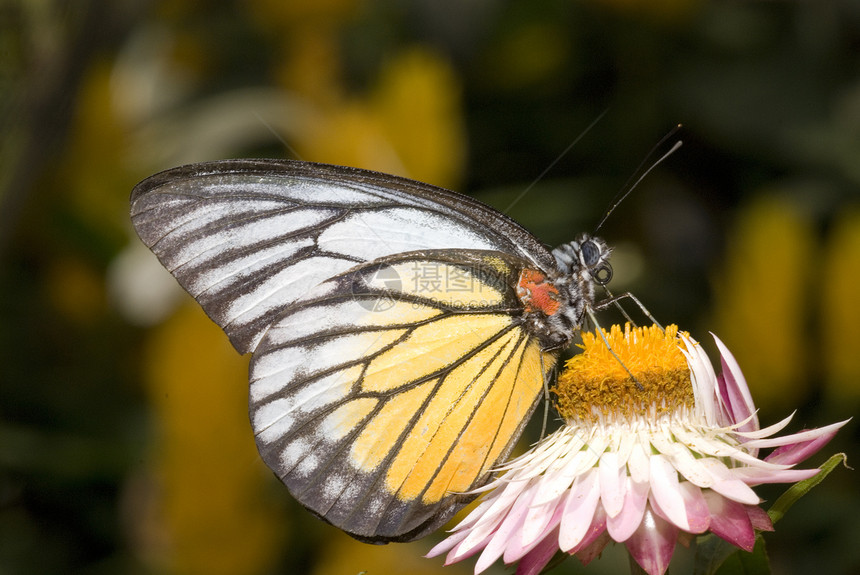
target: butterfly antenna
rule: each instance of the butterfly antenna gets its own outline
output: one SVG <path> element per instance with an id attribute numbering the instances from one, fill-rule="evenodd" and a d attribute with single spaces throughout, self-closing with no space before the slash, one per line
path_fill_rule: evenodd
<path id="1" fill-rule="evenodd" d="M 518 195 L 502 213 L 508 214 L 513 207 L 555 166 L 607 113 L 608 107 L 584 129 L 527 187 Z"/>
<path id="2" fill-rule="evenodd" d="M 648 153 L 618 193 L 604 216 L 595 228 L 595 234 L 607 220 L 610 215 L 650 172 L 681 147 L 682 143 L 679 139 L 670 149 L 655 161 L 643 172 L 643 168 L 656 151 L 661 147 L 681 129 L 682 125 L 679 124 L 663 137 Z M 637 178 L 635 175 L 642 172 Z"/>
<path id="3" fill-rule="evenodd" d="M 267 121 L 254 109 L 252 112 L 259 122 L 271 132 L 297 160 L 304 161 L 300 154 L 275 130 L 271 124 Z"/>

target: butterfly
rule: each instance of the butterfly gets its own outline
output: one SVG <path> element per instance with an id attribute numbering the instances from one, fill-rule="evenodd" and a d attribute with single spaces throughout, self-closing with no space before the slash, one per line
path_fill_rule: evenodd
<path id="1" fill-rule="evenodd" d="M 408 179 L 360 169 L 288 160 L 227 160 L 177 167 L 142 180 L 131 193 L 131 218 L 139 237 L 223 330 L 239 353 L 251 353 L 249 412 L 259 454 L 299 502 L 316 515 L 362 541 L 378 543 L 414 540 L 440 527 L 476 495 L 468 493 L 484 484 L 512 449 L 540 399 L 554 364 L 593 307 L 595 286 L 606 284 L 612 276 L 607 243 L 586 233 L 550 252 L 539 240 L 507 216 L 467 196 Z"/>

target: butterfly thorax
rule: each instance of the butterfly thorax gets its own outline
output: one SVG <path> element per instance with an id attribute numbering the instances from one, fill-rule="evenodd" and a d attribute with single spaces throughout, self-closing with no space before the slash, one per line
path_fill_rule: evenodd
<path id="1" fill-rule="evenodd" d="M 605 285 L 612 278 L 612 269 L 608 262 L 611 250 L 602 239 L 583 234 L 575 240 L 560 246 L 552 251 L 557 263 L 557 273 L 545 274 L 539 270 L 526 269 L 521 272 L 516 292 L 524 306 L 524 320 L 529 331 L 537 337 L 545 351 L 563 349 L 568 346 L 576 330 L 581 327 L 587 310 L 592 306 L 594 299 L 594 283 Z"/>

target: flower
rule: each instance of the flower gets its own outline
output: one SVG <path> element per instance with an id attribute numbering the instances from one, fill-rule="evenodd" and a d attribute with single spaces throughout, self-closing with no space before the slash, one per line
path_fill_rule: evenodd
<path id="1" fill-rule="evenodd" d="M 825 445 L 845 422 L 777 437 L 792 417 L 761 430 L 749 390 L 737 363 L 723 343 L 715 337 L 721 355 L 722 373 L 718 377 L 702 348 L 686 334 L 678 335 L 677 326 L 637 328 L 614 326 L 600 338 L 590 332 L 583 335 L 583 352 L 570 360 L 553 391 L 565 425 L 501 469 L 507 472 L 477 491 L 490 491 L 474 510 L 428 556 L 447 554 L 446 565 L 480 553 L 474 572 L 480 573 L 501 557 L 507 565 L 518 561 L 517 574 L 538 574 L 559 550 L 576 556 L 585 564 L 597 557 L 609 541 L 622 542 L 642 569 L 651 575 L 665 573 L 677 543 L 709 531 L 741 549 L 752 551 L 757 531 L 774 529 L 752 486 L 767 483 L 792 483 L 814 476 L 819 469 L 791 469 Z M 768 456 L 759 459 L 759 448 L 775 448 Z"/>

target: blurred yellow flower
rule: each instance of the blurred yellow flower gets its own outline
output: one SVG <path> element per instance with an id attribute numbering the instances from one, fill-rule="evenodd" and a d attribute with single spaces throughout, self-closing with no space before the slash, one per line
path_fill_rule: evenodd
<path id="1" fill-rule="evenodd" d="M 397 55 L 383 70 L 376 86 L 367 98 L 346 100 L 321 109 L 316 123 L 296 145 L 304 159 L 354 166 L 398 174 L 446 187 L 455 187 L 463 168 L 465 152 L 464 129 L 461 122 L 460 89 L 454 73 L 446 61 L 425 50 L 416 48 Z"/>
<path id="2" fill-rule="evenodd" d="M 860 356 L 858 352 L 860 348 L 860 300 L 857 296 L 860 283 L 860 207 L 840 213 L 834 225 L 826 248 L 821 271 L 819 275 L 822 296 L 821 309 L 822 356 L 827 377 L 826 382 L 831 399 L 841 403 L 846 401 L 855 404 L 860 400 Z"/>
<path id="3" fill-rule="evenodd" d="M 715 280 L 715 330 L 736 353 L 738 363 L 743 366 L 753 393 L 759 400 L 759 405 L 779 410 L 801 403 L 807 391 L 804 387 L 809 350 L 808 318 L 811 275 L 815 258 L 815 239 L 811 223 L 785 199 L 772 195 L 758 198 L 740 212 L 738 220 L 730 233 L 724 268 Z"/>
<path id="4" fill-rule="evenodd" d="M 146 356 L 145 381 L 158 426 L 155 476 L 157 496 L 150 511 L 163 532 L 157 535 L 163 544 L 149 560 L 157 566 L 179 574 L 252 574 L 269 572 L 277 560 L 285 526 L 278 513 L 265 499 L 265 487 L 272 477 L 257 455 L 247 416 L 247 358 L 239 357 L 219 328 L 195 305 L 185 305 L 162 326 L 152 333 Z"/>
<path id="5" fill-rule="evenodd" d="M 84 78 L 69 132 L 69 144 L 55 177 L 53 191 L 60 193 L 61 201 L 69 202 L 69 209 L 88 226 L 89 232 L 95 236 L 107 236 L 118 240 L 126 236 L 127 190 L 134 182 L 125 169 L 122 154 L 128 142 L 128 132 L 113 106 L 110 81 L 111 69 L 105 62 L 94 65 Z"/>
<path id="6" fill-rule="evenodd" d="M 50 262 L 44 284 L 48 301 L 53 305 L 53 311 L 61 317 L 81 325 L 92 326 L 103 316 L 107 309 L 105 287 L 98 270 L 79 258 L 60 257 Z"/>
<path id="7" fill-rule="evenodd" d="M 331 530 L 331 534 L 327 539 L 326 550 L 312 572 L 315 575 L 355 574 L 365 572 L 369 575 L 398 574 L 423 575 L 471 575 L 472 570 L 465 565 L 456 565 L 444 566 L 424 558 L 429 548 L 428 542 L 424 540 L 410 543 L 390 545 L 370 545 L 358 541 L 339 531 Z"/>

